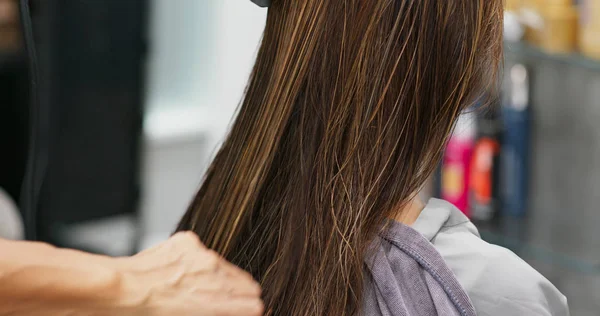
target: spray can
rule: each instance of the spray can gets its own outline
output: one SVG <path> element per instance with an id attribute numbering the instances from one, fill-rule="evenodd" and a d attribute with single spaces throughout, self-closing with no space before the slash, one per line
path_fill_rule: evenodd
<path id="1" fill-rule="evenodd" d="M 475 144 L 471 166 L 470 183 L 470 202 L 472 218 L 479 221 L 488 221 L 494 218 L 500 208 L 500 159 L 502 132 L 502 124 L 501 117 L 499 113 L 501 109 L 497 106 L 487 110 L 479 116 L 478 123 L 478 132 L 479 136 Z"/>

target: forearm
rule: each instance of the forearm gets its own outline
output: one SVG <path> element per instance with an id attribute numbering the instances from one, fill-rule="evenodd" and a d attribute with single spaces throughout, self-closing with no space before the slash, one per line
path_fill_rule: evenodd
<path id="1" fill-rule="evenodd" d="M 106 257 L 82 253 L 77 251 L 58 249 L 45 244 L 26 242 L 15 242 L 0 240 L 0 315 L 10 314 L 29 315 L 62 315 L 68 313 L 74 313 L 78 315 L 114 315 L 120 313 L 119 309 L 127 309 L 122 277 L 110 264 L 113 259 Z"/>

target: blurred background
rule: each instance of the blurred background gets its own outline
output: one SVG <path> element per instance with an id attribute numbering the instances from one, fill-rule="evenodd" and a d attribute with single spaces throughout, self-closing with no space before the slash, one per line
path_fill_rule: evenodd
<path id="1" fill-rule="evenodd" d="M 0 237 L 23 239 L 23 225 L 18 207 L 27 159 L 31 114 L 40 112 L 48 152 L 38 208 L 37 234 L 40 239 L 61 246 L 116 256 L 132 254 L 169 237 L 200 183 L 203 172 L 227 130 L 242 95 L 264 26 L 266 11 L 245 0 L 30 0 L 41 72 L 39 109 L 30 108 L 29 78 L 16 0 L 0 0 Z M 600 0 L 507 0 L 505 18 L 505 57 L 501 95 L 490 108 L 472 108 L 460 118 L 437 173 L 423 189 L 422 197 L 441 197 L 453 203 L 474 220 L 485 240 L 508 247 L 550 279 L 568 298 L 574 316 L 600 315 L 600 90 Z"/>

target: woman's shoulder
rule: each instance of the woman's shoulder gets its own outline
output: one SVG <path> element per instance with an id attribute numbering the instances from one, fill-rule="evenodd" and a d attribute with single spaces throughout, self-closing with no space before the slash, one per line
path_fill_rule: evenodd
<path id="1" fill-rule="evenodd" d="M 481 239 L 476 228 L 462 213 L 446 202 L 437 200 L 430 203 L 426 209 L 423 218 L 431 223 L 435 222 L 436 227 L 432 227 L 423 221 L 416 223 L 420 225 L 417 230 L 425 228 L 426 236 L 442 256 L 471 299 L 479 315 L 493 316 L 498 315 L 514 316 L 521 315 L 543 315 L 562 316 L 569 315 L 567 300 L 553 284 L 527 263 L 511 251 L 502 247 L 490 244 Z M 439 215 L 446 219 L 441 220 Z"/>
<path id="2" fill-rule="evenodd" d="M 453 232 L 453 228 L 445 232 L 441 230 L 433 243 L 468 294 L 480 315 L 554 315 L 558 316 L 569 315 L 566 297 L 548 280 L 510 250 L 490 244 L 480 239 L 477 235 L 471 234 L 465 231 Z"/>

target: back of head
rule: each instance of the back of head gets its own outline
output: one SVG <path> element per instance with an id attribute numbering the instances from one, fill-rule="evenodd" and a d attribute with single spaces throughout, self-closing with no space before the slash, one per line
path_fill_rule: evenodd
<path id="1" fill-rule="evenodd" d="M 363 283 L 363 263 L 369 243 L 382 228 L 386 218 L 393 217 L 421 186 L 436 166 L 447 138 L 459 113 L 496 83 L 496 74 L 501 53 L 502 0 L 272 0 L 261 47 L 238 115 L 227 138 L 208 171 L 203 184 L 180 225 L 179 230 L 192 229 L 208 246 L 251 273 L 262 283 L 266 308 L 271 315 L 360 315 Z"/>

